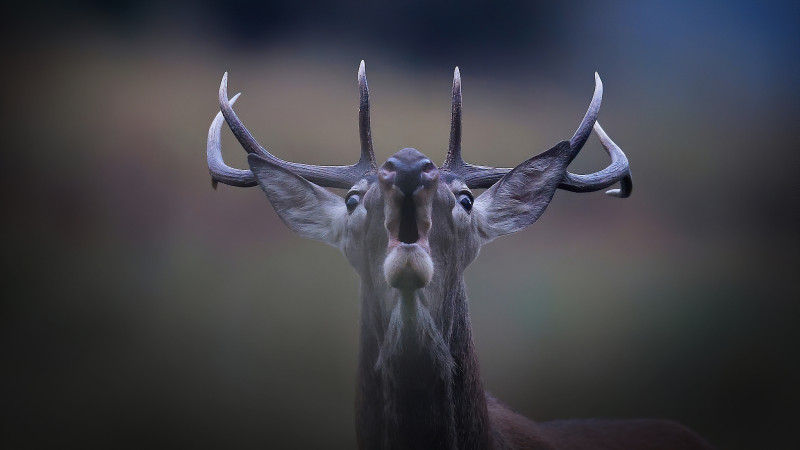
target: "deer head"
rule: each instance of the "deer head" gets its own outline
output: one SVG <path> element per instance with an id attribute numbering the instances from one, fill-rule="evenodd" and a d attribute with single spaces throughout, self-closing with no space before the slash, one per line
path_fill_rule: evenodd
<path id="1" fill-rule="evenodd" d="M 573 137 L 511 168 L 486 167 L 467 163 L 461 157 L 461 81 L 458 67 L 454 72 L 449 150 L 442 166 L 438 167 L 425 155 L 411 147 L 400 150 L 379 167 L 375 161 L 370 127 L 368 87 L 362 60 L 358 74 L 360 95 L 359 122 L 361 149 L 359 162 L 349 166 L 316 166 L 283 161 L 265 150 L 246 129 L 232 108 L 239 94 L 229 101 L 227 91 L 227 72 L 223 77 L 219 92 L 220 112 L 214 120 L 209 131 L 207 154 L 212 181 L 242 187 L 259 185 L 284 223 L 300 236 L 322 241 L 341 249 L 362 278 L 371 280 L 377 290 L 389 292 L 395 289 L 408 296 L 417 290 L 441 291 L 453 272 L 460 274 L 475 257 L 482 245 L 500 236 L 521 230 L 538 220 L 558 188 L 576 192 L 591 192 L 621 181 L 621 189 L 607 191 L 611 196 L 628 197 L 632 188 L 627 158 L 596 122 L 604 86 L 595 73 L 595 90 L 589 108 Z M 604 170 L 586 175 L 576 175 L 566 169 L 584 145 L 593 128 L 613 162 Z M 249 171 L 226 166 L 221 157 L 220 134 L 223 118 L 248 154 Z M 343 198 L 329 191 L 325 187 L 350 189 Z M 472 189 L 487 189 L 476 197 Z M 437 299 L 441 295 L 425 295 Z"/>

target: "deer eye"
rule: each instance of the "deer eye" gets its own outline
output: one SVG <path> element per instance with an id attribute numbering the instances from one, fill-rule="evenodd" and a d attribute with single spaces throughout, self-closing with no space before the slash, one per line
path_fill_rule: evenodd
<path id="1" fill-rule="evenodd" d="M 463 192 L 458 195 L 458 201 L 465 211 L 470 212 L 472 208 L 473 204 L 473 198 L 471 194 L 467 192 Z"/>
<path id="2" fill-rule="evenodd" d="M 353 193 L 346 198 L 346 204 L 348 212 L 351 213 L 357 207 L 360 202 L 360 197 L 357 193 Z"/>

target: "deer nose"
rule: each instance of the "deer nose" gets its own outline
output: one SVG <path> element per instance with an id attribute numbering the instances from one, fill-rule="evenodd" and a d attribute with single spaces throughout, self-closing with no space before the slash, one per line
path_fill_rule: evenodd
<path id="1" fill-rule="evenodd" d="M 438 180 L 439 172 L 435 165 L 426 157 L 409 159 L 396 155 L 389 158 L 381 168 L 379 176 L 383 182 L 394 185 L 402 192 L 406 195 L 411 195 L 420 187 L 429 187 L 434 181 Z"/>

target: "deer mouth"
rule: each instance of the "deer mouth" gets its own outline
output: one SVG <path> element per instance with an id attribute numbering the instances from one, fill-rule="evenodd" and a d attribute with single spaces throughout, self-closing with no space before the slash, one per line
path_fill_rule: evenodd
<path id="1" fill-rule="evenodd" d="M 387 187 L 385 194 L 385 225 L 388 236 L 387 256 L 384 265 L 384 272 L 387 282 L 391 286 L 405 291 L 423 288 L 430 282 L 433 274 L 433 263 L 430 255 L 429 234 L 431 227 L 432 197 L 436 186 L 421 186 L 411 195 L 404 194 L 396 187 Z"/>
<path id="2" fill-rule="evenodd" d="M 418 192 L 411 196 L 402 196 L 394 201 L 387 216 L 386 227 L 389 237 L 388 248 L 392 249 L 401 246 L 407 246 L 418 245 L 429 253 L 428 238 L 430 227 L 430 202 L 425 202 L 422 193 Z M 416 200 L 423 200 L 420 205 Z"/>

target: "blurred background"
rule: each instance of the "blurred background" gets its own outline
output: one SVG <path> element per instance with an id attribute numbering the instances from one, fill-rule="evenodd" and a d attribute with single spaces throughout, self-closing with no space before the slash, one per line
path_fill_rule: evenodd
<path id="1" fill-rule="evenodd" d="M 678 420 L 723 449 L 794 448 L 800 391 L 798 263 L 798 131 L 800 8 L 797 2 L 693 1 L 537 2 L 412 1 L 394 4 L 355 2 L 163 2 L 138 1 L 18 4 L 3 15 L 3 87 L 2 218 L 4 291 L 0 316 L 0 445 L 4 448 L 355 448 L 354 399 L 358 333 L 358 278 L 336 249 L 295 237 L 278 219 L 260 189 L 211 188 L 205 158 L 207 129 L 216 111 L 220 77 L 229 70 L 231 92 L 244 91 L 236 110 L 261 143 L 280 157 L 306 163 L 346 164 L 358 158 L 356 71 L 365 58 L 372 96 L 373 134 L 379 161 L 409 145 L 441 162 L 447 147 L 452 69 L 459 65 L 464 83 L 464 158 L 479 164 L 512 166 L 572 135 L 591 97 L 595 70 L 606 83 L 600 122 L 631 159 L 634 195 L 627 200 L 558 191 L 548 211 L 532 228 L 489 244 L 466 274 L 475 337 L 487 390 L 534 420 L 591 417 L 657 417 Z M 581 173 L 605 168 L 607 157 L 594 137 L 570 168 Z M 222 148 L 229 164 L 246 168 L 244 153 L 226 129 Z"/>

